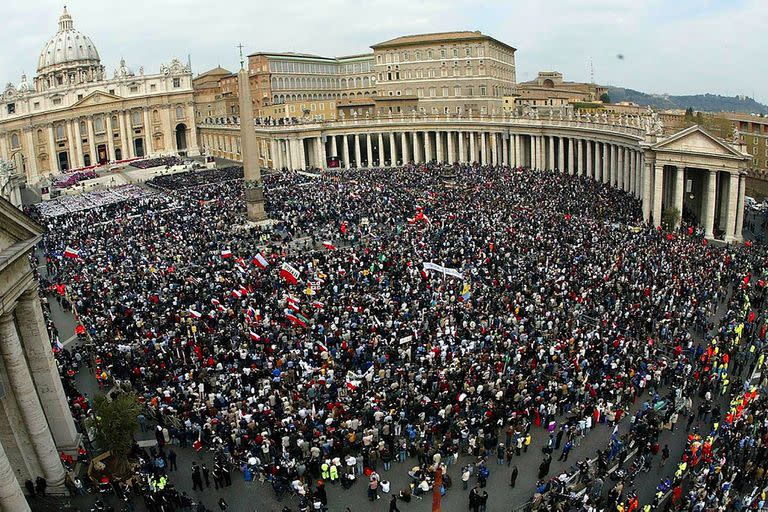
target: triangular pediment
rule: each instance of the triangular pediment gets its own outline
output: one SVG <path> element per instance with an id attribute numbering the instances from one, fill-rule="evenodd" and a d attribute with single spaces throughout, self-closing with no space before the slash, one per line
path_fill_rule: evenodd
<path id="1" fill-rule="evenodd" d="M 0 257 L 9 248 L 19 243 L 37 241 L 43 232 L 43 228 L 36 223 L 8 201 L 4 198 L 0 198 Z"/>
<path id="2" fill-rule="evenodd" d="M 669 136 L 659 141 L 651 147 L 656 151 L 667 151 L 689 153 L 714 156 L 719 156 L 744 159 L 749 158 L 732 145 L 721 140 L 713 136 L 697 125 L 690 127 Z"/>
<path id="3" fill-rule="evenodd" d="M 89 106 L 98 105 L 115 101 L 123 100 L 120 96 L 99 91 L 95 91 L 77 102 L 72 107 Z"/>

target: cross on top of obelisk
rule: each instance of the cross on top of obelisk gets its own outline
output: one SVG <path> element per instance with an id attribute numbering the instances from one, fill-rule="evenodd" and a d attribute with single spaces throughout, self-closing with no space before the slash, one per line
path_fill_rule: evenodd
<path id="1" fill-rule="evenodd" d="M 244 57 L 243 52 L 244 44 L 243 46 L 241 42 L 238 46 L 237 44 L 237 48 L 239 48 L 240 59 L 241 69 L 244 69 Z"/>

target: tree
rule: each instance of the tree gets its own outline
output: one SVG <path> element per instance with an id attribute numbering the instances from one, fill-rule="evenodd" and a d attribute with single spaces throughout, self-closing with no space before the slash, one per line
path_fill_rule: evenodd
<path id="1" fill-rule="evenodd" d="M 681 216 L 680 211 L 675 207 L 671 207 L 666 209 L 662 212 L 662 216 L 661 223 L 663 228 L 668 231 L 672 230 L 679 224 Z"/>
<path id="2" fill-rule="evenodd" d="M 114 473 L 120 475 L 128 474 L 130 468 L 127 458 L 134 442 L 134 435 L 139 426 L 137 417 L 143 408 L 134 394 L 120 394 L 110 398 L 103 395 L 95 396 L 94 403 L 96 440 L 101 447 L 111 452 L 113 463 Z"/>
<path id="3" fill-rule="evenodd" d="M 600 99 L 600 101 L 604 103 L 609 104 L 611 103 L 610 97 L 606 91 L 605 93 L 601 94 Z"/>
<path id="4" fill-rule="evenodd" d="M 685 112 L 684 120 L 685 119 L 687 121 L 692 121 L 694 117 L 694 112 L 692 107 L 688 107 Z"/>

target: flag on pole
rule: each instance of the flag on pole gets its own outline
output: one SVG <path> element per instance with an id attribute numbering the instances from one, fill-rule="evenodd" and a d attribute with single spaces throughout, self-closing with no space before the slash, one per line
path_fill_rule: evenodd
<path id="1" fill-rule="evenodd" d="M 199 312 L 191 308 L 190 307 L 189 312 L 193 317 L 198 319 L 202 317 L 202 314 Z"/>
<path id="2" fill-rule="evenodd" d="M 297 284 L 300 272 L 289 264 L 284 262 L 280 270 L 280 276 L 288 282 L 292 284 Z"/>
<path id="3" fill-rule="evenodd" d="M 221 257 L 225 259 L 232 257 L 232 253 L 231 250 L 227 249 L 221 251 Z"/>
<path id="4" fill-rule="evenodd" d="M 256 310 L 251 306 L 249 306 L 246 313 L 247 318 L 252 319 L 254 319 L 256 316 Z"/>
<path id="5" fill-rule="evenodd" d="M 238 265 L 243 268 L 245 268 L 246 265 L 243 258 L 242 257 L 238 257 L 235 261 L 237 265 Z"/>
<path id="6" fill-rule="evenodd" d="M 324 241 L 323 244 L 324 247 L 329 250 L 335 250 L 336 248 L 332 243 L 331 241 Z"/>
<path id="7" fill-rule="evenodd" d="M 316 342 L 317 345 L 321 352 L 329 352 L 327 347 L 322 343 L 320 342 Z"/>
<path id="8" fill-rule="evenodd" d="M 63 254 L 64 256 L 65 257 L 74 259 L 79 258 L 79 250 L 76 250 L 68 246 L 67 246 Z"/>
<path id="9" fill-rule="evenodd" d="M 258 253 L 253 259 L 253 264 L 257 266 L 262 269 L 264 269 L 268 266 L 268 262 L 267 261 L 261 253 Z"/>
<path id="10" fill-rule="evenodd" d="M 242 297 L 242 293 L 238 290 L 232 290 L 231 295 L 235 298 L 240 298 Z"/>
<path id="11" fill-rule="evenodd" d="M 260 341 L 261 339 L 261 337 L 256 333 L 252 330 L 249 330 L 249 336 L 252 341 Z"/>
<path id="12" fill-rule="evenodd" d="M 286 317 L 289 321 L 295 325 L 298 325 L 306 329 L 308 319 L 302 315 L 298 312 L 288 309 L 285 310 Z"/>
<path id="13" fill-rule="evenodd" d="M 242 295 L 245 296 L 248 294 L 248 289 L 241 285 L 238 290 L 239 290 Z"/>

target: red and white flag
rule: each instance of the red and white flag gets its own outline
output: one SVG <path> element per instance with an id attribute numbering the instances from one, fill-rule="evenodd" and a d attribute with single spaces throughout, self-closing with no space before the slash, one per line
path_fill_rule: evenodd
<path id="1" fill-rule="evenodd" d="M 202 314 L 199 312 L 191 308 L 190 307 L 189 312 L 193 317 L 198 319 L 202 317 Z"/>
<path id="2" fill-rule="evenodd" d="M 265 269 L 268 265 L 268 263 L 261 253 L 258 253 L 253 259 L 253 264 L 257 266 L 262 269 Z"/>
<path id="3" fill-rule="evenodd" d="M 79 250 L 76 250 L 68 246 L 67 246 L 63 254 L 64 256 L 65 257 L 74 259 L 79 258 Z"/>
<path id="4" fill-rule="evenodd" d="M 232 253 L 231 250 L 227 249 L 221 251 L 221 257 L 225 259 L 232 257 Z"/>
<path id="5" fill-rule="evenodd" d="M 261 339 L 261 338 L 258 334 L 251 330 L 249 330 L 249 336 L 252 341 L 260 341 Z"/>
<path id="6" fill-rule="evenodd" d="M 324 247 L 329 250 L 335 250 L 336 248 L 332 243 L 331 241 L 324 241 L 323 244 Z"/>
<path id="7" fill-rule="evenodd" d="M 292 284 L 297 284 L 300 272 L 289 264 L 284 262 L 280 270 L 280 276 L 288 282 Z"/>
<path id="8" fill-rule="evenodd" d="M 235 298 L 240 298 L 242 297 L 242 293 L 238 290 L 232 290 L 231 295 Z"/>
<path id="9" fill-rule="evenodd" d="M 246 265 L 243 258 L 242 257 L 238 257 L 235 261 L 237 265 L 241 266 L 239 267 L 245 268 L 246 266 Z"/>
<path id="10" fill-rule="evenodd" d="M 248 289 L 241 285 L 238 289 L 243 296 L 246 296 L 248 293 Z"/>
<path id="11" fill-rule="evenodd" d="M 317 342 L 316 343 L 318 347 L 321 352 L 328 352 L 328 349 L 323 343 Z"/>
<path id="12" fill-rule="evenodd" d="M 324 303 L 316 300 L 312 302 L 312 306 L 317 309 L 322 310 L 324 309 Z"/>

